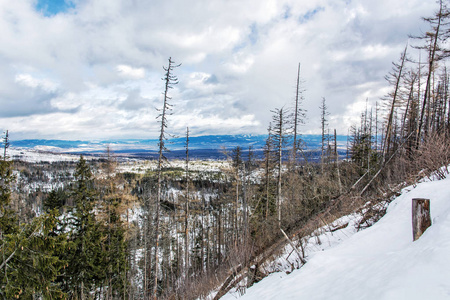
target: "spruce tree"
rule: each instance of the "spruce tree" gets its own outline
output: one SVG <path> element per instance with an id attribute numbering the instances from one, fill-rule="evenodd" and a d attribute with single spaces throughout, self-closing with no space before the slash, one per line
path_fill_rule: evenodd
<path id="1" fill-rule="evenodd" d="M 4 235 L 15 232 L 17 228 L 17 221 L 13 211 L 10 207 L 10 200 L 11 192 L 10 188 L 11 184 L 14 179 L 11 167 L 11 162 L 6 160 L 0 160 L 0 235 Z"/>
<path id="2" fill-rule="evenodd" d="M 64 277 L 65 281 L 65 288 L 70 296 L 80 299 L 86 299 L 89 292 L 102 285 L 105 277 L 104 262 L 102 250 L 102 242 L 104 239 L 100 224 L 95 217 L 94 208 L 98 197 L 93 185 L 93 175 L 89 166 L 81 155 L 74 174 L 75 182 L 72 188 L 71 195 L 74 205 L 70 212 L 70 216 L 68 219 L 68 227 L 71 231 L 69 237 L 70 245 L 65 257 L 68 263 Z"/>
<path id="3" fill-rule="evenodd" d="M 3 158 L 0 162 L 0 241 L 1 253 L 0 276 L 0 294 L 5 299 L 19 298 L 24 299 L 38 298 L 43 299 L 59 299 L 65 296 L 56 280 L 58 276 L 66 263 L 58 257 L 65 250 L 66 238 L 65 234 L 57 234 L 58 228 L 58 212 L 53 210 L 36 218 L 29 224 L 17 224 L 16 212 L 10 208 L 11 185 L 14 178 L 12 174 L 11 162 L 6 159 L 6 140 Z"/>
<path id="4" fill-rule="evenodd" d="M 101 170 L 104 176 L 96 182 L 100 192 L 101 204 L 99 211 L 100 216 L 99 220 L 102 224 L 103 233 L 105 238 L 103 244 L 103 264 L 105 267 L 106 276 L 104 285 L 107 286 L 104 297 L 108 299 L 114 297 L 125 298 L 128 282 L 127 278 L 128 264 L 127 256 L 128 250 L 127 240 L 125 239 L 126 231 L 125 223 L 122 219 L 126 214 L 130 205 L 134 202 L 134 198 L 127 191 L 128 183 L 124 180 L 122 175 L 116 171 L 117 164 L 108 146 L 106 162 L 102 166 Z"/>

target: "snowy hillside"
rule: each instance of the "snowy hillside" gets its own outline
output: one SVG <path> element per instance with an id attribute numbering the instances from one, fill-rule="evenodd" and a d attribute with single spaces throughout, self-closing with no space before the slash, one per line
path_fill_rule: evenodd
<path id="1" fill-rule="evenodd" d="M 442 181 L 423 182 L 414 187 L 405 188 L 402 194 L 390 204 L 386 214 L 378 223 L 367 229 L 353 234 L 337 245 L 321 251 L 317 251 L 307 256 L 307 262 L 302 268 L 287 275 L 283 272 L 274 273 L 253 286 L 239 299 L 366 299 L 409 299 L 450 299 L 450 177 Z M 432 225 L 418 241 L 412 242 L 411 198 L 430 198 Z M 237 299 L 237 293 L 229 293 L 221 299 Z M 352 234 L 347 226 L 345 236 Z M 339 230 L 333 233 L 339 236 Z"/>
<path id="2" fill-rule="evenodd" d="M 16 147 L 9 148 L 7 153 L 8 157 L 12 160 L 20 160 L 33 163 L 46 162 L 52 163 L 55 162 L 77 162 L 80 158 L 80 154 L 76 154 L 62 153 L 57 149 L 50 147 L 37 147 L 33 149 Z M 87 154 L 83 156 L 87 160 L 94 160 L 99 158 L 102 156 L 96 156 Z"/>
<path id="3" fill-rule="evenodd" d="M 16 160 L 20 160 L 30 162 L 49 162 L 72 161 L 78 161 L 80 157 L 79 155 L 66 154 L 58 153 L 57 151 L 53 152 L 51 151 L 55 150 L 51 148 L 41 149 L 17 148 L 13 147 L 8 149 L 8 155 L 11 159 Z M 88 160 L 91 157 L 87 157 Z"/>

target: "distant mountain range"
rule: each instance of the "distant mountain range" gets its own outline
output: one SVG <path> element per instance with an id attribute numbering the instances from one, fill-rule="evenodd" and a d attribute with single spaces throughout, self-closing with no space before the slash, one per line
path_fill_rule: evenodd
<path id="1" fill-rule="evenodd" d="M 97 154 L 104 153 L 108 145 L 113 152 L 120 155 L 143 157 L 151 157 L 155 156 L 158 149 L 158 139 L 138 139 L 116 140 L 90 141 L 85 141 L 29 139 L 30 140 L 23 140 L 11 141 L 11 147 L 30 149 L 41 151 L 63 153 L 70 153 Z M 189 148 L 195 158 L 219 158 L 223 156 L 224 150 L 230 150 L 239 146 L 245 151 L 251 146 L 257 155 L 262 153 L 268 135 L 207 135 L 203 136 L 189 137 Z M 186 140 L 183 136 L 179 138 L 173 138 L 166 141 L 166 147 L 170 150 L 166 156 L 175 158 L 184 156 Z M 321 135 L 303 135 L 301 137 L 305 144 L 307 150 L 314 151 L 319 150 L 321 143 Z M 341 153 L 346 148 L 347 136 L 337 136 L 338 147 Z"/>

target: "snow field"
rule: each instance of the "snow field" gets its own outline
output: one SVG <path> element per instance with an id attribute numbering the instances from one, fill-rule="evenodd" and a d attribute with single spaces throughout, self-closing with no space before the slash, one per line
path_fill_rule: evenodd
<path id="1" fill-rule="evenodd" d="M 298 270 L 294 270 L 289 276 L 284 273 L 273 273 L 249 289 L 242 299 L 393 299 L 450 299 L 450 178 L 438 181 L 428 181 L 420 183 L 414 188 L 410 187 L 404 189 L 402 194 L 389 205 L 386 215 L 370 228 L 357 233 L 352 222 L 344 229 L 332 233 L 328 232 L 318 236 L 322 245 L 311 243 L 306 264 Z M 432 226 L 425 231 L 421 238 L 414 242 L 412 238 L 412 222 L 411 203 L 413 198 L 429 198 L 431 203 Z M 234 299 L 239 297 L 238 293 L 230 293 L 221 299 Z M 355 220 L 354 216 L 348 216 L 349 220 Z"/>

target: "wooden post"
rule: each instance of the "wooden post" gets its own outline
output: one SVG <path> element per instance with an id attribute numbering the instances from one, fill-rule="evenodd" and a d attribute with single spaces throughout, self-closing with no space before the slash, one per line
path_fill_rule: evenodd
<path id="1" fill-rule="evenodd" d="M 422 198 L 413 198 L 412 201 L 412 215 L 413 237 L 413 241 L 417 240 L 424 233 L 427 228 L 431 226 L 430 207 L 430 200 Z"/>

